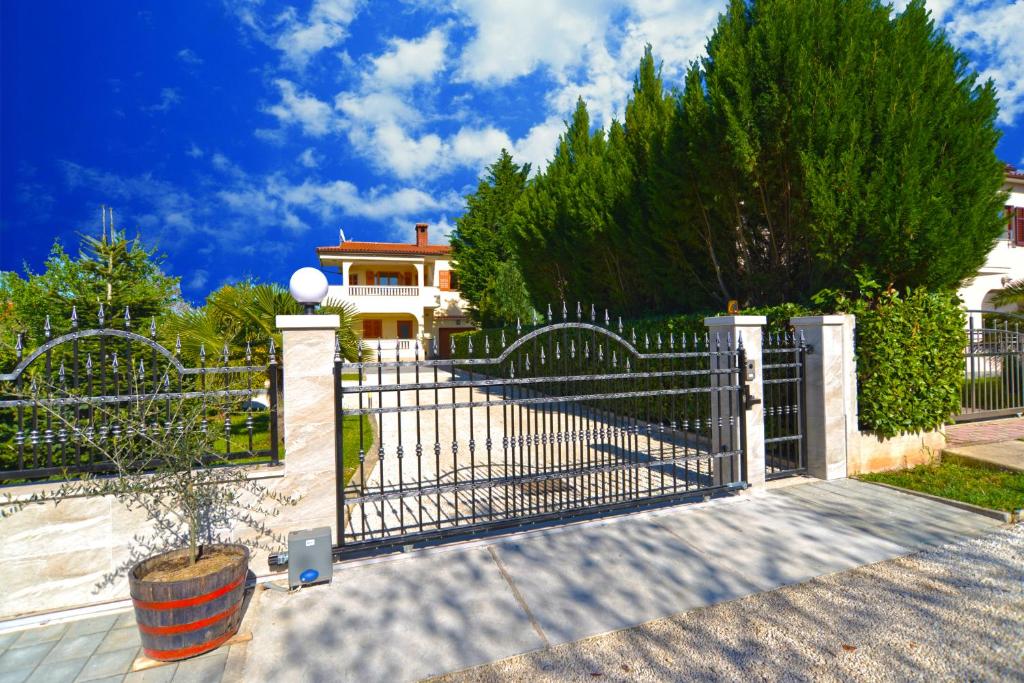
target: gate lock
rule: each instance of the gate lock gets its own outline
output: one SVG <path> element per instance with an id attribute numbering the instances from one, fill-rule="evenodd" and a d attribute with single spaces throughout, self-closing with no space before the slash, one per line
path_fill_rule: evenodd
<path id="1" fill-rule="evenodd" d="M 742 389 L 743 393 L 744 410 L 749 410 L 755 405 L 761 403 L 761 399 L 753 398 L 750 394 L 750 389 L 749 385 L 744 384 Z M 754 380 L 756 375 L 755 368 L 755 363 L 752 359 L 745 362 L 745 380 L 749 382 Z"/>

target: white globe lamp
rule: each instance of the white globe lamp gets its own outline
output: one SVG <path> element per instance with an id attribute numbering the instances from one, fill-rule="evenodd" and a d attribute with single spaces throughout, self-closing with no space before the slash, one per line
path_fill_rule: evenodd
<path id="1" fill-rule="evenodd" d="M 290 294 L 296 301 L 304 306 L 306 314 L 312 314 L 316 306 L 321 303 L 328 293 L 328 282 L 326 277 L 319 269 L 311 267 L 303 267 L 296 271 L 290 278 L 289 287 Z"/>

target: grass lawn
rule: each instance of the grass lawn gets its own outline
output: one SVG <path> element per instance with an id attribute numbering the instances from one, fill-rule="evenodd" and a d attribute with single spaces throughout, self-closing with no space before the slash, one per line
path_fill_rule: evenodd
<path id="1" fill-rule="evenodd" d="M 360 447 L 359 426 L 361 419 L 363 426 L 363 446 L 365 451 L 369 450 L 373 440 L 373 429 L 371 420 L 365 415 L 345 415 L 343 419 L 343 461 L 344 481 L 346 485 L 359 467 L 359 451 Z"/>
<path id="2" fill-rule="evenodd" d="M 921 465 L 909 470 L 859 475 L 862 480 L 879 482 L 1002 511 L 1011 512 L 1024 507 L 1024 473 L 1004 471 L 963 464 L 953 461 L 945 461 L 932 465 Z"/>

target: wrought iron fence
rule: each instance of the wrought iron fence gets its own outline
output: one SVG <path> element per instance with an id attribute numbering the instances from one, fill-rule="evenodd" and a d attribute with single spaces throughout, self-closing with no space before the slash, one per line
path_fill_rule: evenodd
<path id="1" fill-rule="evenodd" d="M 792 333 L 766 335 L 762 346 L 763 362 L 763 376 L 766 479 L 779 478 L 806 471 L 805 410 L 803 395 L 807 347 L 801 334 L 795 337 Z"/>
<path id="2" fill-rule="evenodd" d="M 338 489 L 338 544 L 343 554 L 508 526 L 513 526 L 745 487 L 742 423 L 743 349 L 732 350 L 732 339 L 681 339 L 672 335 L 637 338 L 591 308 L 589 319 L 578 304 L 574 321 L 563 304 L 561 321 L 556 322 L 550 311 L 546 323 L 527 329 L 518 324 L 516 335 L 487 336 L 463 358 L 439 359 L 435 341 L 429 361 L 418 344 L 412 361 L 378 348 L 374 362 L 349 363 L 336 355 L 337 463 L 339 473 L 350 467 L 355 474 Z M 375 423 L 372 437 L 363 425 L 345 427 L 345 416 L 367 416 Z M 359 369 L 357 381 L 340 379 L 351 364 Z"/>
<path id="3" fill-rule="evenodd" d="M 129 310 L 124 311 L 122 330 L 107 325 L 101 305 L 96 329 L 79 329 L 76 311 L 71 314 L 71 332 L 52 339 L 48 317 L 44 331 L 44 343 L 26 356 L 20 334 L 16 345 L 17 365 L 10 373 L 0 374 L 0 483 L 30 480 L 72 478 L 81 474 L 113 472 L 113 464 L 105 458 L 103 445 L 113 439 L 132 437 L 131 431 L 147 430 L 156 433 L 189 428 L 178 419 L 175 407 L 186 401 L 202 407 L 199 429 L 217 431 L 213 451 L 203 458 L 209 462 L 221 460 L 279 463 L 278 414 L 279 366 L 272 338 L 267 346 L 268 363 L 252 364 L 252 346 L 247 342 L 242 362 L 232 362 L 227 345 L 208 363 L 205 347 L 198 348 L 199 367 L 185 367 L 181 358 L 181 340 L 177 339 L 173 351 L 158 343 L 155 319 L 148 324 L 148 337 L 133 331 Z M 146 413 L 149 424 L 138 424 L 127 416 L 143 404 L 160 408 L 160 420 L 153 411 Z"/>
<path id="4" fill-rule="evenodd" d="M 974 310 L 969 312 L 968 339 L 964 354 L 964 382 L 961 394 L 961 411 L 956 421 L 965 421 L 1012 415 L 1024 412 L 1024 341 L 1020 327 L 1020 316 L 1010 313 Z M 981 314 L 981 326 L 976 323 L 977 314 Z"/>

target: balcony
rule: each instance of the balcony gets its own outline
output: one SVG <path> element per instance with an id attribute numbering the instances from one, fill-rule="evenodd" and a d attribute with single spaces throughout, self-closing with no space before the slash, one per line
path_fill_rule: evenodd
<path id="1" fill-rule="evenodd" d="M 383 286 L 361 285 L 348 285 L 348 296 L 419 296 L 419 287 L 413 286 Z"/>

